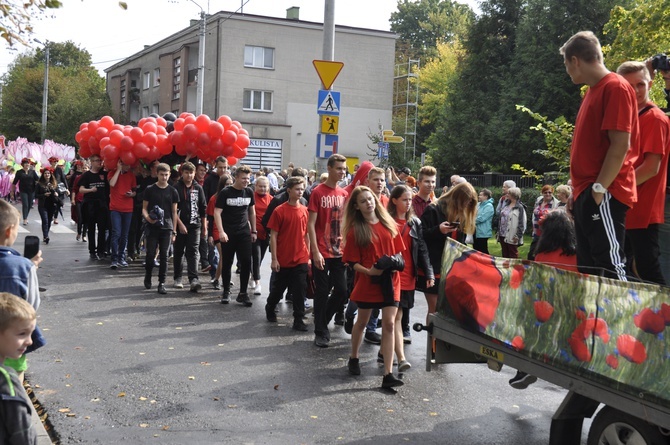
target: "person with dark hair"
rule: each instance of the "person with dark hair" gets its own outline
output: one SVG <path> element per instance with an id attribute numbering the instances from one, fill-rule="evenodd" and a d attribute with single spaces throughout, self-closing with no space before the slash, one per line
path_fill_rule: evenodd
<path id="1" fill-rule="evenodd" d="M 130 170 L 130 166 L 119 160 L 117 164 L 116 169 L 109 172 L 108 177 L 110 188 L 110 212 L 112 231 L 110 243 L 111 245 L 111 269 L 128 266 L 126 259 L 126 249 L 128 242 L 128 235 L 132 218 L 136 185 L 136 177 Z"/>
<path id="2" fill-rule="evenodd" d="M 41 217 L 43 238 L 44 244 L 49 244 L 50 239 L 49 234 L 55 212 L 56 212 L 59 204 L 59 196 L 56 181 L 51 167 L 47 167 L 42 170 L 42 175 L 37 183 L 36 194 L 38 201 L 38 211 Z"/>
<path id="3" fill-rule="evenodd" d="M 79 193 L 83 194 L 83 206 L 87 221 L 89 254 L 92 260 L 98 260 L 106 255 L 105 248 L 105 236 L 107 229 L 107 224 L 109 217 L 109 183 L 105 172 L 102 167 L 102 158 L 98 155 L 93 155 L 89 158 L 92 166 L 90 170 L 81 175 L 79 182 Z M 96 226 L 98 231 L 96 241 Z"/>
<path id="4" fill-rule="evenodd" d="M 29 213 L 33 205 L 36 185 L 39 178 L 36 172 L 30 168 L 31 164 L 30 159 L 24 157 L 21 161 L 22 169 L 17 171 L 13 181 L 13 185 L 18 184 L 22 206 L 23 225 L 27 225 Z M 12 189 L 11 197 L 14 201 L 16 198 L 14 189 Z"/>
<path id="5" fill-rule="evenodd" d="M 491 191 L 487 189 L 482 189 L 479 193 L 478 197 L 479 203 L 477 209 L 477 215 L 475 223 L 476 228 L 475 230 L 473 248 L 488 255 L 489 254 L 488 245 L 488 241 L 492 236 L 492 223 L 495 212 L 493 204 L 494 202 Z"/>
<path id="6" fill-rule="evenodd" d="M 57 185 L 57 189 L 59 193 L 61 202 L 63 201 L 65 196 L 70 194 L 67 180 L 64 172 L 62 168 L 59 164 L 59 158 L 52 156 L 48 160 L 53 170 L 53 175 L 56 181 Z M 58 213 L 60 210 L 62 217 L 62 205 L 57 208 L 57 209 L 53 219 L 53 224 L 58 224 Z"/>
<path id="7" fill-rule="evenodd" d="M 532 241 L 529 248 L 528 257 L 529 260 L 533 260 L 535 255 L 535 248 L 541 234 L 541 228 L 540 221 L 546 214 L 558 207 L 559 201 L 554 195 L 554 190 L 553 186 L 547 184 L 542 187 L 541 194 L 537 199 L 533 210 L 532 221 Z"/>
<path id="8" fill-rule="evenodd" d="M 215 248 L 218 253 L 218 258 L 221 258 L 221 244 L 219 234 L 214 221 L 214 212 L 216 205 L 217 194 L 223 189 L 233 184 L 233 180 L 228 174 L 224 174 L 219 179 L 219 184 L 216 193 L 209 199 L 206 210 L 208 229 L 208 236 L 207 241 L 210 247 Z M 210 282 L 215 290 L 221 290 L 221 286 L 219 282 L 222 272 L 222 262 L 218 260 L 217 266 Z"/>

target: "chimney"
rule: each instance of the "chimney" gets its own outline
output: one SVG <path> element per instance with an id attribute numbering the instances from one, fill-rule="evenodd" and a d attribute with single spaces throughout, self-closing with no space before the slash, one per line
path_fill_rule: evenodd
<path id="1" fill-rule="evenodd" d="M 298 21 L 299 19 L 299 11 L 300 7 L 294 6 L 292 7 L 287 9 L 286 12 L 286 18 L 291 20 L 295 20 Z"/>

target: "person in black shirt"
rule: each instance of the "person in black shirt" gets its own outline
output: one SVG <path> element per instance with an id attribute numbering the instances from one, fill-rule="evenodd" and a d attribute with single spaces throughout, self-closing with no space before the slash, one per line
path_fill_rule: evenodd
<path id="1" fill-rule="evenodd" d="M 148 187 L 144 192 L 142 208 L 142 215 L 148 224 L 146 240 L 146 255 L 144 287 L 149 290 L 152 285 L 151 280 L 157 248 L 159 248 L 159 283 L 157 289 L 158 293 L 163 294 L 167 293 L 165 286 L 167 271 L 168 249 L 176 234 L 175 227 L 172 222 L 177 220 L 177 206 L 180 200 L 177 190 L 167 183 L 170 176 L 170 166 L 161 162 L 156 168 L 159 182 Z"/>
<path id="2" fill-rule="evenodd" d="M 223 292 L 221 300 L 222 304 L 229 304 L 231 269 L 236 254 L 240 269 L 240 291 L 237 297 L 236 301 L 248 307 L 252 305 L 247 292 L 251 268 L 251 247 L 257 236 L 256 223 L 254 193 L 248 186 L 250 178 L 251 170 L 248 166 L 241 166 L 235 172 L 233 185 L 221 190 L 217 195 L 214 219 L 219 234 L 222 250 L 222 274 Z"/>
<path id="3" fill-rule="evenodd" d="M 105 256 L 105 238 L 109 216 L 109 185 L 106 172 L 102 168 L 102 161 L 99 155 L 93 155 L 89 158 L 91 165 L 91 169 L 81 175 L 79 182 L 79 193 L 83 194 L 83 211 L 86 215 L 88 234 L 88 243 L 90 258 L 93 260 L 98 260 Z M 96 225 L 98 230 L 97 243 L 96 240 Z"/>
<path id="4" fill-rule="evenodd" d="M 65 196 L 70 194 L 67 180 L 64 172 L 61 166 L 58 165 L 59 159 L 53 156 L 48 159 L 52 169 L 53 169 L 53 175 L 57 184 L 57 188 L 59 192 L 60 200 L 63 203 Z M 53 224 L 58 224 L 58 213 L 60 212 L 61 216 L 63 216 L 62 211 L 62 205 L 57 208 L 53 218 Z"/>
<path id="5" fill-rule="evenodd" d="M 36 195 L 38 199 L 38 211 L 40 215 L 42 223 L 43 240 L 44 244 L 48 244 L 50 240 L 49 235 L 50 228 L 55 214 L 60 204 L 60 200 L 56 181 L 51 167 L 47 167 L 43 169 L 41 177 L 37 183 L 36 191 Z"/>
<path id="6" fill-rule="evenodd" d="M 182 280 L 183 268 L 182 259 L 185 252 L 187 263 L 187 271 L 191 292 L 198 292 L 201 288 L 198 277 L 199 245 L 201 241 L 201 229 L 204 233 L 205 239 L 207 234 L 206 211 L 207 204 L 203 189 L 194 181 L 195 167 L 191 162 L 186 162 L 181 165 L 182 178 L 177 183 L 175 187 L 180 198 L 178 209 L 179 217 L 176 221 L 176 230 L 177 234 L 174 246 L 174 287 L 179 289 L 183 288 Z"/>
<path id="7" fill-rule="evenodd" d="M 17 171 L 13 183 L 15 186 L 18 182 L 22 208 L 23 224 L 28 225 L 28 218 L 30 210 L 33 204 L 36 185 L 39 178 L 34 170 L 30 169 L 31 164 L 29 158 L 23 158 L 21 162 L 22 170 Z M 12 199 L 15 199 L 15 191 L 12 189 Z"/>

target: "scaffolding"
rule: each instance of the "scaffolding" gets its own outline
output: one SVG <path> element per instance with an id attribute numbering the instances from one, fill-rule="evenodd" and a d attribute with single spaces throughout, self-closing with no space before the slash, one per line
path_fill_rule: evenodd
<path id="1" fill-rule="evenodd" d="M 400 63 L 395 65 L 394 83 L 393 126 L 394 131 L 403 135 L 404 139 L 403 159 L 408 160 L 408 151 L 411 151 L 411 159 L 414 164 L 415 161 L 417 140 L 419 88 L 418 74 L 420 67 L 420 60 L 409 59 L 406 63 Z"/>

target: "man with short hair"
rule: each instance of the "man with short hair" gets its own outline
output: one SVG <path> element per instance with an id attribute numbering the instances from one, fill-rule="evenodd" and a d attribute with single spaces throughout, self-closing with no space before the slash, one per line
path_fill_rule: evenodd
<path id="1" fill-rule="evenodd" d="M 229 168 L 227 159 L 223 156 L 218 156 L 215 160 L 214 169 L 208 173 L 204 180 L 203 187 L 205 194 L 206 199 L 208 200 L 215 194 L 217 190 L 220 177 L 224 175 L 228 170 Z"/>
<path id="2" fill-rule="evenodd" d="M 234 170 L 234 184 L 223 189 L 218 193 L 214 213 L 214 221 L 220 237 L 222 252 L 222 275 L 223 291 L 221 299 L 221 304 L 229 304 L 230 298 L 231 266 L 236 255 L 240 268 L 240 292 L 235 300 L 247 307 L 251 307 L 252 303 L 247 293 L 251 269 L 252 243 L 256 241 L 257 235 L 254 193 L 248 186 L 252 169 L 244 165 Z"/>
<path id="3" fill-rule="evenodd" d="M 183 271 L 182 260 L 185 254 L 187 262 L 187 273 L 191 292 L 197 293 L 202 287 L 198 279 L 199 245 L 201 241 L 201 229 L 206 238 L 207 232 L 205 192 L 194 180 L 195 176 L 195 166 L 190 162 L 186 162 L 181 165 L 182 176 L 175 187 L 180 198 L 178 206 L 179 217 L 176 221 L 176 238 L 174 244 L 173 262 L 174 266 L 174 288 L 183 289 L 182 277 Z"/>
<path id="4" fill-rule="evenodd" d="M 341 227 L 344 210 L 344 205 L 348 193 L 338 185 L 346 173 L 346 158 L 339 154 L 334 154 L 329 157 L 327 164 L 328 177 L 326 181 L 314 189 L 311 195 L 308 208 L 309 212 L 308 227 L 312 257 L 313 276 L 316 287 L 316 292 L 314 300 L 315 346 L 324 348 L 329 346 L 330 334 L 328 327 L 330 320 L 339 308 L 343 307 L 347 297 L 346 278 L 346 269 L 342 259 L 342 238 Z"/>
<path id="5" fill-rule="evenodd" d="M 383 207 L 386 208 L 390 199 L 383 193 L 386 188 L 386 177 L 385 173 L 383 169 L 378 167 L 373 167 L 368 173 L 367 181 L 367 185 L 377 197 L 380 201 Z"/>
<path id="6" fill-rule="evenodd" d="M 433 201 L 436 184 L 436 178 L 437 172 L 435 168 L 431 166 L 425 166 L 420 169 L 418 176 L 418 193 L 415 194 L 412 200 L 412 208 L 417 218 L 421 218 L 422 215 L 427 206 Z"/>
<path id="7" fill-rule="evenodd" d="M 89 253 L 92 260 L 98 260 L 106 255 L 105 248 L 106 244 L 105 239 L 109 214 L 109 184 L 106 173 L 102 168 L 102 160 L 100 156 L 94 154 L 89 158 L 91 165 L 90 170 L 82 174 L 79 183 L 79 193 L 83 194 L 83 205 L 86 216 L 87 214 L 88 240 Z M 98 230 L 97 243 L 96 240 L 96 226 Z"/>
<path id="8" fill-rule="evenodd" d="M 128 235 L 133 214 L 134 198 L 136 194 L 136 176 L 130 171 L 130 166 L 119 160 L 115 170 L 108 172 L 108 178 L 110 189 L 110 216 L 112 228 L 111 239 L 111 269 L 128 266 L 126 259 L 126 249 L 128 242 Z"/>
<path id="9" fill-rule="evenodd" d="M 640 135 L 639 155 L 634 163 L 638 200 L 628 212 L 626 216 L 626 254 L 628 258 L 629 271 L 644 280 L 663 285 L 666 284 L 660 265 L 659 226 L 664 222 L 664 208 L 670 138 L 670 123 L 667 116 L 650 100 L 649 93 L 652 83 L 650 73 L 644 63 L 629 61 L 619 66 L 616 72 L 625 78 L 635 90 L 637 100 Z"/>
<path id="10" fill-rule="evenodd" d="M 572 36 L 560 49 L 568 73 L 574 84 L 585 84 L 590 87 L 584 97 L 576 120 L 571 151 L 570 168 L 573 190 L 573 211 L 577 240 L 577 261 L 581 273 L 598 273 L 601 269 L 606 276 L 626 281 L 624 244 L 626 212 L 637 200 L 634 164 L 637 154 L 638 134 L 637 102 L 634 90 L 624 78 L 608 70 L 604 64 L 601 46 L 596 36 L 591 31 L 583 31 Z"/>

